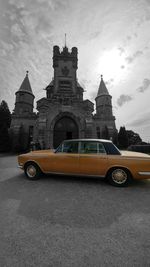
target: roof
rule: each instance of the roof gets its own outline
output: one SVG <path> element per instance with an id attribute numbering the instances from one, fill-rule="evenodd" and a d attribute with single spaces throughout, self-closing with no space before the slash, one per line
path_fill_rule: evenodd
<path id="1" fill-rule="evenodd" d="M 81 93 L 81 91 L 84 92 L 84 89 L 83 88 L 77 80 L 77 88 Z"/>
<path id="2" fill-rule="evenodd" d="M 49 85 L 49 86 L 53 86 L 54 84 L 54 79 L 52 79 L 52 80 Z"/>
<path id="3" fill-rule="evenodd" d="M 32 90 L 28 76 L 28 72 L 27 70 L 26 75 L 19 89 L 19 91 L 27 92 L 33 94 Z"/>
<path id="4" fill-rule="evenodd" d="M 83 141 L 87 141 L 100 142 L 105 142 L 109 143 L 107 142 L 112 143 L 112 141 L 111 140 L 103 139 L 93 139 L 85 138 L 83 139 L 73 139 L 63 140 L 66 141 L 80 141 L 78 142 Z"/>
<path id="5" fill-rule="evenodd" d="M 53 88 L 54 84 L 54 79 L 52 79 L 52 81 L 46 86 L 45 90 L 48 90 Z"/>
<path id="6" fill-rule="evenodd" d="M 77 87 L 83 88 L 82 87 L 77 80 Z"/>
<path id="7" fill-rule="evenodd" d="M 104 95 L 109 95 L 108 89 L 107 88 L 103 80 L 103 76 L 101 74 L 101 79 L 98 92 L 97 96 Z"/>

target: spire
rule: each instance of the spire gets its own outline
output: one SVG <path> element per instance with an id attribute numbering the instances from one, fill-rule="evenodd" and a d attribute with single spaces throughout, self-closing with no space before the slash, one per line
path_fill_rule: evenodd
<path id="1" fill-rule="evenodd" d="M 66 55 L 68 54 L 68 49 L 66 45 L 66 32 L 65 35 L 65 46 L 63 48 L 63 54 Z"/>
<path id="2" fill-rule="evenodd" d="M 65 34 L 65 48 L 66 46 L 66 32 Z"/>
<path id="3" fill-rule="evenodd" d="M 27 92 L 33 94 L 32 91 L 32 90 L 28 76 L 28 73 L 30 72 L 26 71 L 26 75 L 19 89 L 19 91 L 22 91 Z"/>
<path id="4" fill-rule="evenodd" d="M 97 96 L 104 95 L 109 95 L 108 90 L 106 87 L 106 86 L 103 80 L 103 75 L 101 75 L 101 79 L 99 87 Z"/>

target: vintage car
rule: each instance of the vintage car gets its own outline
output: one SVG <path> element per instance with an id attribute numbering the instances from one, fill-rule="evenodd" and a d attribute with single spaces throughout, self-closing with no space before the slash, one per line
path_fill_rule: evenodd
<path id="1" fill-rule="evenodd" d="M 72 175 L 98 177 L 106 178 L 111 184 L 119 187 L 128 185 L 132 179 L 150 179 L 150 156 L 147 154 L 125 151 L 120 151 L 112 142 L 108 140 L 94 139 L 74 139 L 63 141 L 56 150 L 45 150 L 33 151 L 26 154 L 19 155 L 18 158 L 19 167 L 23 169 L 28 179 L 35 180 L 39 178 L 42 173 L 59 174 L 68 175 Z"/>

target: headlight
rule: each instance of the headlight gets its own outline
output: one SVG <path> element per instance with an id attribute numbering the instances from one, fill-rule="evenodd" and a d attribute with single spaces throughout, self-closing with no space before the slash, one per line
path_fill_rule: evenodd
<path id="1" fill-rule="evenodd" d="M 23 163 L 20 163 L 19 161 L 19 166 L 17 167 L 22 168 L 23 168 Z"/>

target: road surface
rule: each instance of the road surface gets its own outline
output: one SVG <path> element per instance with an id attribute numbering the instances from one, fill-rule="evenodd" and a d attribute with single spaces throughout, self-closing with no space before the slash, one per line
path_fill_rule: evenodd
<path id="1" fill-rule="evenodd" d="M 137 181 L 127 188 L 117 188 L 109 185 L 103 181 L 96 179 L 65 177 L 45 176 L 41 179 L 37 181 L 30 181 L 26 179 L 22 171 L 17 168 L 17 158 L 13 155 L 0 155 L 0 266 L 5 267 L 22 267 L 26 266 L 53 267 L 81 267 L 126 266 L 130 267 L 137 266 L 150 267 L 150 181 Z"/>

